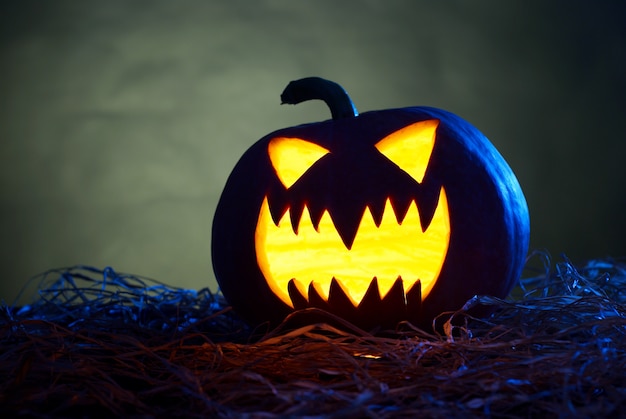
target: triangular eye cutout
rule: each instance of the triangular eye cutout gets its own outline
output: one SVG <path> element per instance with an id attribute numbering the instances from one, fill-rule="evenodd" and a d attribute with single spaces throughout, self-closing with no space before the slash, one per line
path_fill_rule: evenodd
<path id="1" fill-rule="evenodd" d="M 268 153 L 273 166 L 279 179 L 286 188 L 290 188 L 314 163 L 330 151 L 320 146 L 298 138 L 276 137 L 271 140 L 268 146 Z"/>
<path id="2" fill-rule="evenodd" d="M 435 142 L 436 130 L 440 121 L 434 119 L 414 123 L 392 133 L 375 144 L 375 147 L 387 158 L 397 165 L 419 183 L 423 180 Z"/>

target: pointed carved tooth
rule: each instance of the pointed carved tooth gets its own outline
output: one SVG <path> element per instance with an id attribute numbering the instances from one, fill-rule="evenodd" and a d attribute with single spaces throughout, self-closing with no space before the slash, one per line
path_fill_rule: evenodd
<path id="1" fill-rule="evenodd" d="M 395 214 L 398 224 L 402 224 L 405 217 L 410 206 L 412 201 L 411 197 L 396 196 L 391 199 L 391 205 Z"/>
<path id="2" fill-rule="evenodd" d="M 390 205 L 388 199 L 380 202 L 369 204 L 369 211 L 373 219 L 376 226 L 380 227 L 387 204 Z"/>
<path id="3" fill-rule="evenodd" d="M 292 228 L 293 232 L 297 235 L 299 230 L 299 226 L 302 216 L 304 209 L 304 204 L 292 204 L 288 211 L 290 218 Z"/>
<path id="4" fill-rule="evenodd" d="M 288 292 L 290 297 L 293 304 L 294 309 L 299 310 L 308 307 L 308 302 L 304 294 L 301 290 L 301 284 L 293 277 L 288 284 Z"/>
<path id="5" fill-rule="evenodd" d="M 313 227 L 319 233 L 319 227 L 322 217 L 326 211 L 323 205 L 316 205 L 313 203 L 308 203 L 308 207 L 310 219 Z"/>
<path id="6" fill-rule="evenodd" d="M 309 285 L 308 293 L 309 301 L 310 306 L 328 310 L 327 298 L 323 297 L 320 289 L 318 284 L 313 280 Z"/>
<path id="7" fill-rule="evenodd" d="M 363 312 L 368 312 L 375 311 L 380 304 L 381 300 L 378 283 L 377 277 L 373 277 L 373 278 L 361 302 L 358 306 L 359 310 Z"/>
<path id="8" fill-rule="evenodd" d="M 355 311 L 355 306 L 347 295 L 339 281 L 333 277 L 330 284 L 329 293 L 328 303 L 332 310 L 336 312 L 341 315 L 348 315 Z"/>
<path id="9" fill-rule="evenodd" d="M 422 232 L 426 232 L 432 221 L 435 212 L 439 203 L 441 188 L 423 188 L 420 194 L 416 197 L 416 201 L 420 216 L 420 221 L 422 229 Z"/>
<path id="10" fill-rule="evenodd" d="M 363 211 L 360 218 L 355 216 L 358 212 L 355 208 L 342 208 L 338 211 L 331 211 L 331 217 L 334 225 L 346 248 L 350 250 L 352 247 L 358 232 L 360 223 L 364 213 L 369 212 L 365 206 L 363 206 Z"/>
<path id="11" fill-rule="evenodd" d="M 284 216 L 288 208 L 287 203 L 277 197 L 272 197 L 271 199 L 265 196 L 265 202 L 266 200 L 268 205 L 272 220 L 275 226 L 279 225 L 280 221 Z"/>
<path id="12" fill-rule="evenodd" d="M 345 228 L 340 231 L 340 236 L 346 248 L 350 250 L 352 247 L 357 234 L 356 233 L 358 230 L 358 224 L 354 223 L 351 224 L 354 224 L 349 227 L 351 228 Z"/>
<path id="13" fill-rule="evenodd" d="M 403 282 L 400 276 L 398 276 L 393 285 L 387 294 L 382 298 L 381 303 L 381 311 L 398 311 L 400 307 L 406 307 L 404 289 Z"/>

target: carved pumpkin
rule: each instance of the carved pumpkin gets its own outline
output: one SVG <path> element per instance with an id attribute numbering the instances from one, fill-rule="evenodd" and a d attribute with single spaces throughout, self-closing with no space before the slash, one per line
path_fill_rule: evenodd
<path id="1" fill-rule="evenodd" d="M 274 325 L 295 309 L 318 307 L 336 314 L 362 327 L 391 326 L 404 319 L 427 328 L 442 311 L 457 310 L 476 293 L 506 297 L 520 275 L 528 247 L 529 221 L 525 198 L 511 169 L 487 138 L 467 122 L 446 111 L 423 106 L 367 112 L 359 115 L 341 86 L 315 77 L 291 82 L 281 97 L 284 103 L 295 104 L 308 99 L 323 99 L 329 106 L 334 119 L 279 130 L 264 137 L 245 152 L 228 179 L 215 213 L 212 235 L 212 257 L 215 274 L 223 294 L 237 312 L 252 324 L 268 321 Z"/>

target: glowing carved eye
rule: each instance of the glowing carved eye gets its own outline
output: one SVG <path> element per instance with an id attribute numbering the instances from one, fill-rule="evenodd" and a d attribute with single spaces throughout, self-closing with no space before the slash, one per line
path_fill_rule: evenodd
<path id="1" fill-rule="evenodd" d="M 425 174 L 434 145 L 435 141 L 436 129 L 439 123 L 439 120 L 427 120 L 412 124 L 389 135 L 377 143 L 375 146 L 381 153 L 407 173 L 418 182 L 421 183 Z"/>
<path id="2" fill-rule="evenodd" d="M 285 187 L 289 188 L 317 161 L 330 151 L 320 146 L 304 140 L 296 138 L 277 137 L 271 140 L 268 147 L 268 153 L 272 164 L 280 180 Z"/>

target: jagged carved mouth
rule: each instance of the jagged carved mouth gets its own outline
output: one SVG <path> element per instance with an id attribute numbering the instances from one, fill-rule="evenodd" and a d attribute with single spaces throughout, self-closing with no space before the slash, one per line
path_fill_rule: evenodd
<path id="1" fill-rule="evenodd" d="M 370 210 L 366 207 L 353 243 L 349 249 L 343 242 L 328 211 L 324 212 L 317 228 L 313 224 L 306 205 L 298 226 L 292 226 L 288 209 L 276 224 L 271 217 L 267 196 L 262 203 L 255 233 L 256 256 L 259 267 L 273 293 L 289 306 L 295 307 L 288 288 L 295 286 L 302 296 L 310 297 L 309 289 L 314 288 L 317 295 L 327 301 L 332 284 L 339 285 L 355 307 L 359 305 L 375 277 L 381 298 L 384 298 L 400 276 L 404 291 L 409 294 L 413 285 L 421 286 L 421 297 L 423 301 L 435 284 L 444 262 L 450 240 L 450 224 L 448 204 L 443 186 L 440 191 L 436 210 L 428 227 L 422 231 L 418 206 L 413 200 L 405 217 L 401 220 L 397 219 L 389 198 L 386 202 L 383 216 L 380 225 L 376 225 Z"/>

